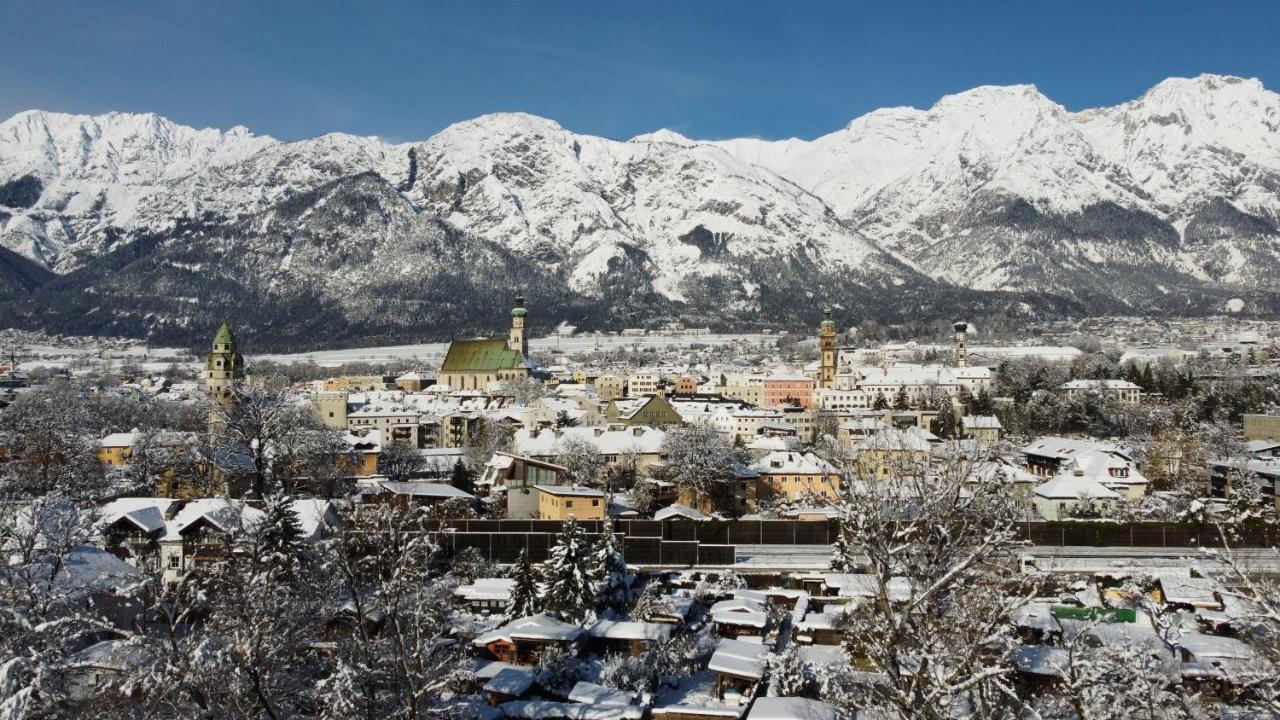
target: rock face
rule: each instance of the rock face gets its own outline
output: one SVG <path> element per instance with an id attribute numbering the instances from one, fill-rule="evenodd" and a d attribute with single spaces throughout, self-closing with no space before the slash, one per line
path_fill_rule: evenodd
<path id="1" fill-rule="evenodd" d="M 0 301 L 13 323 L 64 331 L 121 333 L 184 342 L 199 336 L 228 313 L 244 311 L 265 346 L 286 347 L 404 339 L 486 331 L 518 287 L 551 311 L 540 319 L 589 327 L 685 319 L 696 324 L 809 323 L 824 298 L 835 302 L 841 320 L 931 318 L 955 314 L 1216 310 L 1227 295 L 1242 295 L 1259 311 L 1274 311 L 1280 264 L 1280 98 L 1255 80 L 1205 76 L 1164 81 L 1132 103 L 1071 113 L 1028 86 L 984 87 L 941 99 L 930 109 L 895 108 L 876 111 L 816 140 L 697 142 L 665 129 L 624 142 L 577 134 L 543 118 L 517 113 L 485 116 L 450 126 L 426 141 L 396 145 L 338 133 L 286 144 L 245 130 L 194 130 L 152 115 L 77 116 L 31 111 L 0 123 Z"/>

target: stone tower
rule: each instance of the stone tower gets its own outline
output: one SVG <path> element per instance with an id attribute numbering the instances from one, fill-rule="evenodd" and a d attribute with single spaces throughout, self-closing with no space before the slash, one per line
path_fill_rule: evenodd
<path id="1" fill-rule="evenodd" d="M 205 378 L 207 391 L 212 398 L 224 404 L 230 400 L 232 387 L 244 379 L 244 358 L 237 351 L 235 337 L 228 322 L 224 321 L 218 329 L 213 342 L 212 351 L 207 357 Z"/>
<path id="2" fill-rule="evenodd" d="M 955 363 L 957 367 L 967 367 L 967 337 L 968 325 L 964 322 L 958 322 L 953 325 L 955 336 Z"/>
<path id="3" fill-rule="evenodd" d="M 825 306 L 823 312 L 823 320 L 821 324 L 820 336 L 821 367 L 818 385 L 821 388 L 830 388 L 833 383 L 837 363 L 836 350 L 836 336 L 834 323 L 831 318 L 831 307 Z"/>
<path id="4" fill-rule="evenodd" d="M 512 323 L 507 342 L 507 348 L 511 350 L 518 350 L 524 357 L 528 358 L 528 348 L 525 330 L 525 322 L 527 311 L 524 306 L 524 298 L 522 294 L 516 296 L 515 307 L 511 310 Z"/>

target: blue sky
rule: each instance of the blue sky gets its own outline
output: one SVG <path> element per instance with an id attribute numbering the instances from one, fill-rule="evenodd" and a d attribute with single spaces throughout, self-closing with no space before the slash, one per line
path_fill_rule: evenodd
<path id="1" fill-rule="evenodd" d="M 1272 90 L 1280 88 L 1280 2 L 912 2 L 655 1 L 537 2 L 238 2 L 84 2 L 0 0 L 0 118 L 31 107 L 69 112 L 152 111 L 189 125 L 223 127 L 239 124 L 287 140 L 338 130 L 399 140 L 421 139 L 454 122 L 488 112 L 518 110 L 551 117 L 572 130 L 622 139 L 665 126 L 694 137 L 816 137 L 878 106 L 929 106 L 941 95 L 983 84 L 1031 83 L 1072 110 L 1133 99 L 1162 78 L 1208 72 L 1258 77 Z"/>

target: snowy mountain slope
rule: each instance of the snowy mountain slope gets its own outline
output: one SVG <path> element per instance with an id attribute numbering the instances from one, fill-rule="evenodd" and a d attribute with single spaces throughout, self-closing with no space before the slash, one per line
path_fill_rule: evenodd
<path id="1" fill-rule="evenodd" d="M 575 291 L 591 292 L 611 263 L 631 252 L 642 252 L 656 273 L 656 288 L 668 298 L 684 300 L 681 284 L 689 277 L 730 273 L 735 260 L 800 253 L 820 257 L 858 274 L 873 274 L 897 283 L 912 271 L 840 222 L 819 199 L 768 171 L 736 159 L 722 149 L 708 145 L 665 142 L 621 142 L 573 134 L 553 122 L 520 113 L 486 116 L 449 127 L 417 148 L 419 177 L 407 196 L 459 228 L 496 241 L 566 272 Z"/>
<path id="2" fill-rule="evenodd" d="M 0 123 L 0 184 L 22 182 L 36 192 L 23 203 L 11 204 L 0 201 L 16 219 L 0 229 L 0 246 L 14 250 L 46 266 L 56 269 L 63 249 L 76 243 L 82 236 L 104 233 L 108 225 L 131 227 L 136 209 L 146 198 L 203 169 L 239 163 L 259 149 L 276 143 L 272 138 L 256 136 L 241 126 L 227 131 L 191 129 L 152 114 L 109 113 L 101 116 L 72 115 L 29 110 Z"/>
<path id="3" fill-rule="evenodd" d="M 792 322 L 829 298 L 852 319 L 929 316 L 974 304 L 997 311 L 1203 311 L 1224 295 L 1255 293 L 1261 310 L 1280 283 L 1280 98 L 1253 79 L 1205 76 L 1165 81 L 1129 104 L 1072 113 L 1029 86 L 983 87 L 941 98 L 931 109 L 879 109 L 817 140 L 699 142 L 665 129 L 621 142 L 572 132 L 549 120 L 521 113 L 494 114 L 455 124 L 423 141 L 399 145 L 339 133 L 285 143 L 244 130 L 194 130 L 151 115 L 76 116 L 31 111 L 0 122 L 0 248 L 8 252 L 0 299 L 18 297 L 31 324 L 44 310 L 78 326 L 95 322 L 134 333 L 177 333 L 206 321 L 203 305 L 237 303 L 231 289 L 288 306 L 313 301 L 333 323 L 365 322 L 365 331 L 394 333 L 431 317 L 438 328 L 469 328 L 470 316 L 441 316 L 434 307 L 497 302 L 515 287 L 541 283 L 578 325 L 684 319 L 697 323 Z M 218 267 L 218 281 L 192 282 L 195 267 Z M 402 326 L 390 308 L 418 314 L 416 323 Z M 83 295 L 60 305 L 57 293 Z"/>
<path id="4" fill-rule="evenodd" d="M 1029 86 L 985 87 L 943 98 L 927 111 L 905 108 L 882 109 L 855 120 L 847 128 L 809 142 L 737 140 L 716 143 L 742 159 L 770 168 L 819 196 L 865 235 L 908 256 L 934 276 L 976 288 L 1027 288 L 1043 276 L 1053 291 L 1084 291 L 1077 278 L 1099 281 L 1119 270 L 1140 272 L 1149 282 L 1115 291 L 1125 301 L 1135 301 L 1169 282 L 1277 283 L 1259 270 L 1277 267 L 1280 249 L 1275 242 L 1280 206 L 1280 97 L 1253 80 L 1207 75 L 1192 79 L 1167 79 L 1134 102 L 1071 114 Z M 1032 234 L 987 213 L 1020 200 L 1050 221 Z M 1251 221 L 1207 232 L 1205 227 L 1226 216 L 1223 204 Z M 1117 208 L 1130 217 L 1119 230 Z M 1183 233 L 1199 216 L 1198 233 Z M 1080 224 L 1091 219 L 1101 221 L 1091 228 Z"/>

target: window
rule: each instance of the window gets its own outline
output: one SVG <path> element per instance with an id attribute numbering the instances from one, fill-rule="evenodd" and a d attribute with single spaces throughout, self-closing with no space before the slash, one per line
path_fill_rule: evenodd
<path id="1" fill-rule="evenodd" d="M 565 507 L 568 508 L 572 508 L 573 506 L 573 500 L 569 500 L 565 502 Z"/>
<path id="2" fill-rule="evenodd" d="M 178 569 L 180 566 L 180 557 L 177 555 L 171 555 L 168 559 L 168 567 L 171 569 Z"/>
<path id="3" fill-rule="evenodd" d="M 592 502 L 592 506 L 594 507 L 598 507 L 599 505 L 599 500 L 597 499 L 593 499 Z"/>

